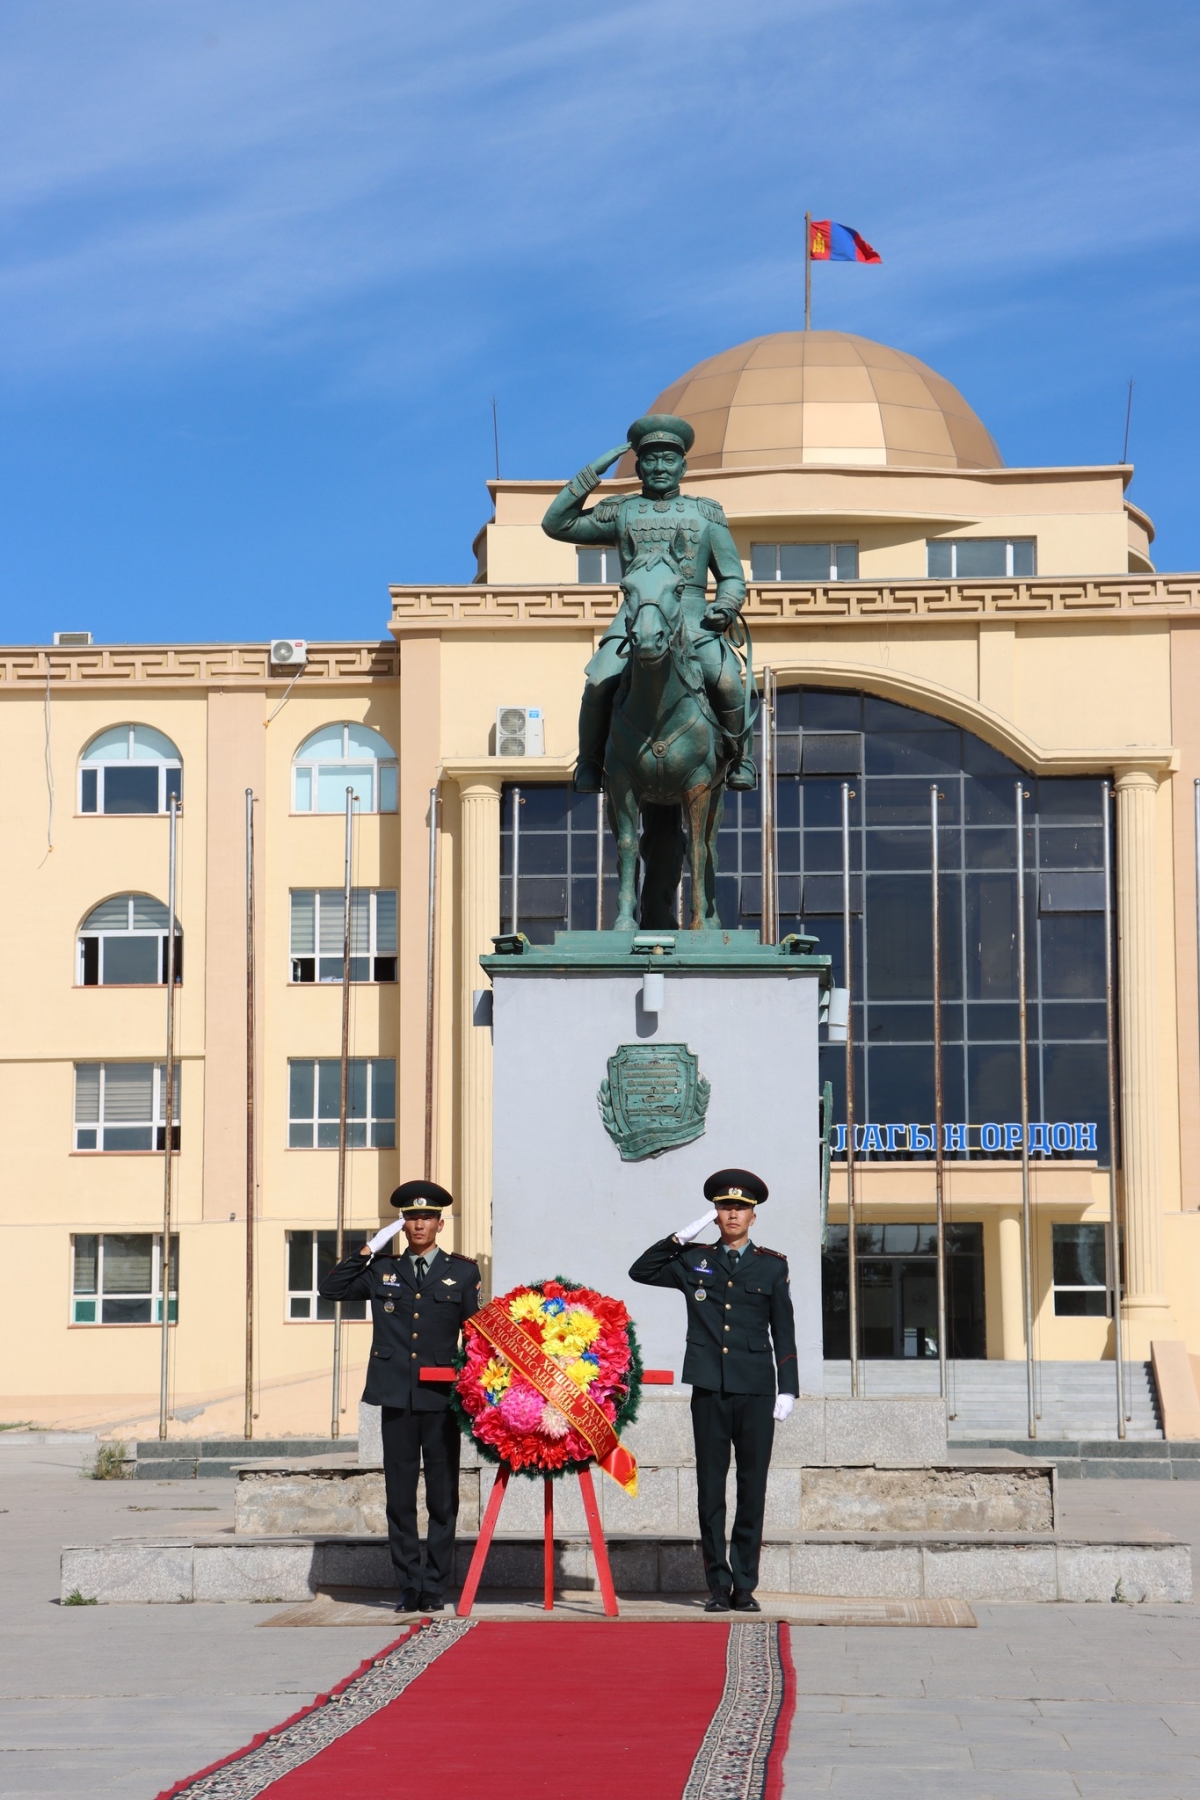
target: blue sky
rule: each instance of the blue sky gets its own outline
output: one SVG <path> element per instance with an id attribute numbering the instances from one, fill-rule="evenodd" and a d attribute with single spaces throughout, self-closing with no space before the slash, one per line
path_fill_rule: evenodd
<path id="1" fill-rule="evenodd" d="M 1132 497 L 1156 518 L 1160 569 L 1200 568 L 1200 354 L 1195 324 L 1200 287 L 1200 11 L 1194 4 L 1003 0 L 650 0 L 591 8 L 476 0 L 338 0 L 8 0 L 0 14 L 0 637 L 43 643 L 54 629 L 89 627 L 101 641 L 383 635 L 389 581 L 466 581 L 492 466 L 491 395 L 498 399 L 503 474 L 564 477 L 601 450 L 682 370 L 733 342 L 802 323 L 803 210 L 855 225 L 884 255 L 883 266 L 816 269 L 814 324 L 854 331 L 915 352 L 961 387 L 1013 463 L 1112 462 L 1121 452 L 1127 377 L 1135 376 Z"/>

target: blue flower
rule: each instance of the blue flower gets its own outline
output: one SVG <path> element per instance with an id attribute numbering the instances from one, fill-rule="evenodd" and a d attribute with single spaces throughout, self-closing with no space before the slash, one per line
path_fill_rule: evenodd
<path id="1" fill-rule="evenodd" d="M 598 1369 L 600 1365 L 598 1357 L 590 1351 L 586 1351 L 581 1354 L 580 1360 L 588 1362 L 595 1366 Z"/>
<path id="2" fill-rule="evenodd" d="M 545 1313 L 553 1315 L 561 1313 L 566 1310 L 565 1302 L 559 1298 L 552 1298 L 545 1301 L 543 1309 Z"/>

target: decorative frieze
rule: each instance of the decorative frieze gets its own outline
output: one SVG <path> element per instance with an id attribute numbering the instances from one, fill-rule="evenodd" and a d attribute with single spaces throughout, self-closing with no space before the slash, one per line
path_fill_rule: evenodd
<path id="1" fill-rule="evenodd" d="M 924 621 L 951 618 L 1177 616 L 1200 610 L 1200 575 L 1185 575 L 954 581 L 905 580 L 885 582 L 751 583 L 744 612 L 754 627 L 814 622 L 867 623 L 877 619 Z M 617 610 L 619 591 L 613 586 L 393 586 L 391 628 L 395 633 L 477 627 L 605 626 Z"/>

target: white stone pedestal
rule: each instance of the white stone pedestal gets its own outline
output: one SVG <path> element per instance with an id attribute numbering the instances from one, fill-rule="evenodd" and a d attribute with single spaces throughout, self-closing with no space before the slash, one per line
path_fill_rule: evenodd
<path id="1" fill-rule="evenodd" d="M 663 955 L 627 933 L 560 933 L 556 945 L 482 959 L 494 986 L 492 1291 L 561 1274 L 624 1300 L 636 1324 L 645 1366 L 681 1373 L 685 1333 L 684 1301 L 680 1293 L 637 1285 L 627 1277 L 630 1264 L 647 1246 L 704 1213 L 703 1181 L 713 1171 L 732 1164 L 758 1172 L 771 1190 L 753 1231 L 754 1240 L 788 1256 L 796 1321 L 801 1393 L 822 1394 L 819 1123 L 817 1036 L 819 993 L 828 976 L 826 960 L 759 943 L 753 933 L 680 934 Z M 603 1122 L 597 1096 L 610 1058 L 622 1044 L 686 1044 L 711 1088 L 703 1136 L 644 1161 L 624 1162 Z M 645 973 L 664 976 L 662 1004 L 655 1014 L 642 1004 Z"/>

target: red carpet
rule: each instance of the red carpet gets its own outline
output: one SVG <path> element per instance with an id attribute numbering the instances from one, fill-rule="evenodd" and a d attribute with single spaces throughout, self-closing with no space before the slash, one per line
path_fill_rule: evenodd
<path id="1" fill-rule="evenodd" d="M 233 1756 L 171 1789 L 161 1800 L 249 1800 L 265 1792 L 271 1800 L 343 1800 L 348 1793 L 384 1800 L 549 1800 L 604 1791 L 634 1800 L 771 1800 L 778 1795 L 793 1693 L 786 1636 L 773 1624 L 644 1623 L 472 1624 L 444 1620 L 405 1636 L 303 1712 Z"/>

